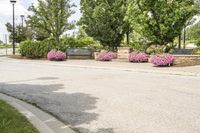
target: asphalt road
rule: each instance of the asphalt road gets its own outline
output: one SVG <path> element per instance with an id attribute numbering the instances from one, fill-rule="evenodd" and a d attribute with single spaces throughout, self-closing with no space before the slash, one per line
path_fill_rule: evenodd
<path id="1" fill-rule="evenodd" d="M 16 60 L 12 62 L 0 58 L 0 92 L 2 92 L 19 98 L 35 104 L 41 108 L 55 115 L 66 123 L 78 129 L 82 133 L 200 133 L 200 77 L 192 76 L 171 75 L 165 74 L 126 71 L 114 69 L 93 69 L 81 67 L 67 67 L 56 65 L 60 62 L 51 62 L 48 64 L 36 61 L 29 62 Z M 70 64 L 70 62 L 66 62 L 66 64 Z"/>

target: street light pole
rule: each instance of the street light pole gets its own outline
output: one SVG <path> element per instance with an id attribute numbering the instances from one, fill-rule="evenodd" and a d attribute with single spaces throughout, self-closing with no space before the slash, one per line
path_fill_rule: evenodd
<path id="1" fill-rule="evenodd" d="M 21 26 L 21 35 L 23 35 L 23 25 L 24 19 L 24 15 L 20 15 L 22 23 Z"/>
<path id="2" fill-rule="evenodd" d="M 24 18 L 25 16 L 24 15 L 20 15 L 22 22 L 22 29 L 23 27 Z"/>
<path id="3" fill-rule="evenodd" d="M 13 55 L 15 55 L 15 9 L 14 11 L 15 7 L 16 0 L 10 0 L 11 4 L 12 2 L 13 8 Z"/>

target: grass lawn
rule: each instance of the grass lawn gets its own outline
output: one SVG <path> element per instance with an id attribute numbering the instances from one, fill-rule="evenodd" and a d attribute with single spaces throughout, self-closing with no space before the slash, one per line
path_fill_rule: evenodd
<path id="1" fill-rule="evenodd" d="M 13 48 L 13 46 L 11 45 L 0 45 L 0 49 Z M 20 46 L 16 45 L 15 48 L 18 48 Z"/>
<path id="2" fill-rule="evenodd" d="M 7 48 L 12 48 L 12 45 L 0 45 L 0 49 Z"/>
<path id="3" fill-rule="evenodd" d="M 27 119 L 14 108 L 9 105 L 5 102 L 1 100 L 0 101 L 0 133 L 40 133 L 31 125 L 33 124 L 29 123 Z"/>

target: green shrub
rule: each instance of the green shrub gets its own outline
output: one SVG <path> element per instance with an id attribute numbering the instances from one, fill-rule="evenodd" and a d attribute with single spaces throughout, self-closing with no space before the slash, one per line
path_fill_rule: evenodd
<path id="1" fill-rule="evenodd" d="M 61 39 L 63 44 L 67 46 L 69 48 L 86 48 L 90 46 L 90 45 L 94 43 L 93 39 L 92 38 L 88 38 L 88 37 L 78 39 L 71 37 L 65 37 Z"/>
<path id="2" fill-rule="evenodd" d="M 97 51 L 104 49 L 103 48 L 103 46 L 92 38 L 90 37 L 85 37 L 81 38 L 76 41 L 79 48 L 86 48 L 91 49 Z"/>
<path id="3" fill-rule="evenodd" d="M 95 41 L 91 38 L 89 37 L 85 37 L 83 38 L 77 39 L 76 42 L 78 47 L 83 48 L 91 48 L 94 43 L 95 45 Z"/>
<path id="4" fill-rule="evenodd" d="M 173 43 L 170 43 L 166 45 L 164 49 L 164 52 L 167 53 L 173 53 L 175 48 L 176 48 L 177 44 Z"/>
<path id="5" fill-rule="evenodd" d="M 196 46 L 199 47 L 200 47 L 200 40 L 199 38 L 196 42 Z"/>
<path id="6" fill-rule="evenodd" d="M 66 44 L 65 45 L 62 41 L 62 39 L 58 45 L 56 41 L 54 38 L 48 38 L 42 41 L 42 43 L 43 43 L 45 47 L 44 46 L 45 51 L 49 51 L 47 53 L 51 50 L 53 49 L 58 50 L 64 52 L 66 52 L 67 47 Z"/>
<path id="7" fill-rule="evenodd" d="M 19 51 L 22 56 L 25 56 L 31 58 L 37 58 L 41 56 L 35 52 L 38 51 L 35 49 L 38 49 L 39 45 L 40 42 L 36 41 L 32 42 L 34 41 L 27 40 L 29 41 L 24 41 L 20 43 L 19 47 Z"/>
<path id="8" fill-rule="evenodd" d="M 53 49 L 61 51 L 66 52 L 67 47 L 66 46 L 61 40 L 60 44 L 57 44 L 55 39 L 53 38 L 48 38 L 42 41 L 34 41 L 28 40 L 20 43 L 19 51 L 23 57 L 24 56 L 25 56 L 29 58 L 46 58 L 49 51 L 51 51 Z"/>
<path id="9" fill-rule="evenodd" d="M 36 41 L 26 40 L 28 41 L 24 41 L 20 43 L 19 47 L 19 51 L 21 55 L 29 58 L 42 58 L 46 57 L 48 52 L 53 49 L 55 49 L 55 45 L 53 44 L 47 44 L 44 42 Z"/>
<path id="10" fill-rule="evenodd" d="M 155 45 L 151 45 L 151 46 L 147 48 L 146 53 L 149 54 L 159 54 L 164 53 L 164 50 L 165 46 Z"/>
<path id="11" fill-rule="evenodd" d="M 61 43 L 62 45 L 67 47 L 68 48 L 86 48 L 95 50 L 99 50 L 103 49 L 103 46 L 101 45 L 90 37 L 85 37 L 78 39 L 71 37 L 65 37 L 61 38 Z"/>
<path id="12" fill-rule="evenodd" d="M 71 37 L 65 37 L 61 38 L 61 44 L 66 46 L 68 48 L 76 48 L 77 47 L 77 43 L 75 38 Z"/>
<path id="13" fill-rule="evenodd" d="M 29 58 L 42 58 L 46 57 L 48 52 L 54 49 L 57 50 L 61 51 L 66 52 L 67 48 L 88 48 L 93 50 L 96 51 L 103 49 L 103 46 L 98 43 L 91 38 L 90 37 L 86 37 L 78 39 L 76 39 L 72 37 L 62 37 L 59 44 L 57 44 L 55 39 L 53 38 L 49 38 L 42 41 L 34 41 L 28 40 L 20 43 L 19 51 L 23 57 L 24 56 L 25 56 Z"/>
<path id="14" fill-rule="evenodd" d="M 196 49 L 194 49 L 192 53 L 194 55 L 200 55 L 200 48 Z"/>
<path id="15" fill-rule="evenodd" d="M 175 44 L 170 44 L 166 45 L 161 45 L 163 46 L 159 45 L 152 45 L 146 49 L 146 53 L 149 54 L 156 54 L 169 53 L 173 53 L 173 51 L 176 46 Z"/>
<path id="16" fill-rule="evenodd" d="M 129 48 L 133 48 L 131 49 L 142 52 L 145 52 L 148 47 L 148 44 L 146 42 L 142 41 L 132 41 L 129 46 L 131 47 Z"/>

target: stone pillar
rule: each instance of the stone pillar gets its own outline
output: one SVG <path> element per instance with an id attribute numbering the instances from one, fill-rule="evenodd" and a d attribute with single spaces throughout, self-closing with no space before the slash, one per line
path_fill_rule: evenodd
<path id="1" fill-rule="evenodd" d="M 129 54 L 131 50 L 129 47 L 118 47 L 118 59 L 128 59 Z"/>

